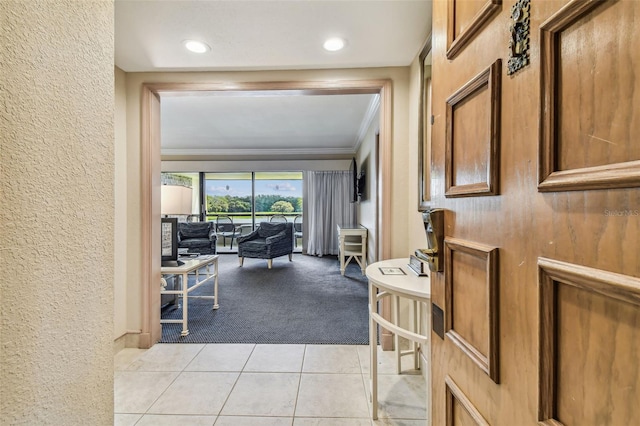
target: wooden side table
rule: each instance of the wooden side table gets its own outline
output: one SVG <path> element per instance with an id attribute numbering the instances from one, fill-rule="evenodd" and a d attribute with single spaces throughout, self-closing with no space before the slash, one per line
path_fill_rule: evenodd
<path id="1" fill-rule="evenodd" d="M 361 268 L 362 274 L 364 275 L 367 262 L 367 236 L 368 230 L 364 226 L 357 224 L 345 224 L 337 226 L 339 241 L 340 273 L 344 275 L 346 267 L 352 259 L 356 261 Z"/>

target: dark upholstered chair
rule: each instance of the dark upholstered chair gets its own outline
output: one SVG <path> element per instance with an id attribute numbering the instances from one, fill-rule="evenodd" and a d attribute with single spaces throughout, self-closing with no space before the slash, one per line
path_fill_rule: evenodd
<path id="1" fill-rule="evenodd" d="M 272 259 L 281 256 L 288 255 L 291 262 L 294 245 L 293 236 L 292 223 L 276 223 L 262 222 L 258 229 L 246 235 L 237 238 L 237 243 L 240 266 L 242 266 L 244 258 L 259 258 L 268 260 L 268 268 L 271 269 L 272 265 Z"/>
<path id="2" fill-rule="evenodd" d="M 178 248 L 187 248 L 189 253 L 212 254 L 216 254 L 216 250 L 217 236 L 215 232 L 213 222 L 178 222 Z"/>

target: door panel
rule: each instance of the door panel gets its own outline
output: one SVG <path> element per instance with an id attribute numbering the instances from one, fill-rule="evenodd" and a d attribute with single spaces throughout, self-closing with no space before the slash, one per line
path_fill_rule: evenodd
<path id="1" fill-rule="evenodd" d="M 632 103 L 634 97 L 627 94 L 640 89 L 640 80 L 633 75 L 640 66 L 637 43 L 640 39 L 640 26 L 632 22 L 640 6 L 639 2 L 627 1 L 619 4 L 609 3 L 598 7 L 561 31 L 556 50 L 559 57 L 557 99 L 560 105 L 558 113 L 558 170 L 566 170 L 610 164 L 640 159 L 640 145 L 637 141 L 640 136 L 640 106 Z"/>
<path id="2" fill-rule="evenodd" d="M 640 57 L 636 46 L 640 45 L 640 3 L 630 0 L 596 2 L 532 0 L 529 10 L 530 26 L 529 65 L 509 76 L 504 68 L 495 74 L 501 91 L 493 98 L 480 91 L 468 104 L 458 103 L 457 121 L 447 122 L 449 101 L 469 82 L 496 63 L 501 67 L 508 64 L 512 1 L 490 2 L 494 10 L 474 33 L 450 55 L 451 34 L 461 33 L 461 24 L 451 29 L 451 6 L 459 17 L 478 16 L 478 2 L 434 1 L 433 32 L 431 207 L 445 208 L 445 237 L 459 246 L 480 249 L 473 257 L 468 250 L 454 250 L 446 256 L 444 272 L 432 274 L 432 302 L 442 308 L 448 322 L 444 339 L 433 333 L 431 346 L 432 416 L 434 425 L 475 424 L 510 425 L 628 425 L 640 417 L 640 366 L 640 145 Z M 448 193 L 447 182 L 453 175 L 453 190 L 492 177 L 497 190 L 492 193 L 465 190 L 464 194 Z M 499 136 L 493 176 L 486 173 L 487 135 Z M 482 356 L 494 354 L 492 362 L 485 360 L 499 382 L 482 368 Z M 488 118 L 494 102 L 501 104 L 497 117 Z M 490 262 L 495 270 L 495 280 L 487 279 Z M 478 253 L 495 253 L 493 262 Z M 468 350 L 452 331 L 463 337 Z M 456 146 L 468 149 L 456 153 Z"/>

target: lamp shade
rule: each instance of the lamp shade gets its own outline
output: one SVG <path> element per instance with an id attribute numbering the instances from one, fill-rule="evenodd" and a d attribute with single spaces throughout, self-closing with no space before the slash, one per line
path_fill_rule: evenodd
<path id="1" fill-rule="evenodd" d="M 187 187 L 176 185 L 161 185 L 161 215 L 188 215 L 192 213 L 192 189 Z"/>

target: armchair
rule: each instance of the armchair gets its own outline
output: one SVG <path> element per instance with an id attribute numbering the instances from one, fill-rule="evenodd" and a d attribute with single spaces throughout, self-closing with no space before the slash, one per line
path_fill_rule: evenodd
<path id="1" fill-rule="evenodd" d="M 237 243 L 240 266 L 242 266 L 245 257 L 252 258 L 268 259 L 268 268 L 272 269 L 272 262 L 273 258 L 286 255 L 288 254 L 290 262 L 292 259 L 292 255 L 294 246 L 292 226 L 292 223 L 278 223 L 262 222 L 257 230 L 243 236 L 237 238 Z"/>
<path id="2" fill-rule="evenodd" d="M 217 236 L 212 222 L 178 222 L 178 248 L 188 248 L 188 253 L 212 254 L 216 254 L 216 250 Z"/>

